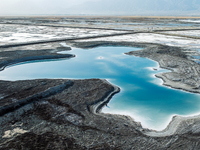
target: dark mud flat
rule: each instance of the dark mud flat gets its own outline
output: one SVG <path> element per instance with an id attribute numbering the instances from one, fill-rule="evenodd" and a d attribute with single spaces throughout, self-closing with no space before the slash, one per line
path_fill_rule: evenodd
<path id="1" fill-rule="evenodd" d="M 4 48 L 1 48 L 0 51 L 0 71 L 4 69 L 5 67 L 10 65 L 28 61 L 41 60 L 59 59 L 63 59 L 75 57 L 74 55 L 68 54 L 58 54 L 57 52 L 61 51 L 62 50 L 71 50 L 71 48 L 58 46 L 58 45 L 51 43 L 50 46 L 39 44 L 35 46 L 32 46 L 32 48 L 24 46 L 22 47 L 13 47 L 8 49 Z"/>
<path id="2" fill-rule="evenodd" d="M 161 131 L 155 131 L 143 128 L 140 124 L 127 116 L 101 113 L 101 108 L 107 104 L 115 93 L 119 92 L 119 88 L 111 84 L 105 80 L 95 79 L 80 80 L 58 79 L 36 79 L 38 80 L 10 81 L 0 81 L 0 150 L 5 150 L 9 149 L 16 150 L 22 149 L 39 150 L 50 149 L 89 150 L 129 150 L 133 149 L 140 150 L 200 150 L 200 115 L 196 116 L 186 117 L 175 116 L 165 130 Z M 175 88 L 197 93 L 200 92 L 199 82 L 200 65 L 192 61 L 184 50 L 178 47 L 173 47 L 156 44 L 145 43 L 100 41 L 90 42 L 72 41 L 65 41 L 69 45 L 84 48 L 90 48 L 98 46 L 124 46 L 143 47 L 143 50 L 126 53 L 129 55 L 133 55 L 141 57 L 146 57 L 157 61 L 161 67 L 172 71 L 169 72 L 156 75 L 163 79 L 165 85 Z M 7 66 L 18 63 L 29 61 L 48 59 L 73 59 L 74 55 L 68 55 L 58 54 L 59 51 L 70 50 L 70 48 L 61 46 L 58 42 L 50 40 L 39 44 L 36 42 L 25 43 L 23 46 L 19 44 L 0 48 L 0 70 L 2 70 Z M 120 21 L 124 22 L 124 26 L 125 30 L 133 32 L 147 32 L 146 29 L 152 21 L 152 18 L 122 18 L 110 19 L 111 18 L 103 19 L 99 25 L 94 23 L 99 22 L 99 18 L 93 18 L 83 19 L 85 23 L 82 28 L 118 30 L 117 24 L 112 28 L 109 23 L 115 24 Z M 61 27 L 80 28 L 80 23 L 73 23 L 81 18 L 64 18 L 63 21 L 68 23 L 73 22 L 69 25 L 64 25 L 60 24 L 60 18 L 35 18 L 26 18 L 1 19 L 1 24 L 19 24 L 48 26 Z M 198 29 L 198 23 L 193 28 L 185 27 L 189 23 L 182 23 L 176 19 L 153 18 L 154 26 L 159 26 L 158 30 L 172 30 L 185 30 Z M 165 26 L 166 22 L 170 22 L 173 24 L 183 24 L 183 27 L 177 27 Z M 132 23 L 143 23 L 148 26 L 143 27 L 140 25 L 126 24 L 131 22 Z M 107 26 L 104 26 L 105 21 L 108 22 Z M 122 26 L 120 23 L 120 31 Z M 162 23 L 162 28 L 159 27 Z M 90 25 L 92 21 L 94 24 Z"/>
<path id="3" fill-rule="evenodd" d="M 176 150 L 191 149 L 200 149 L 200 130 L 199 126 L 200 120 L 199 116 L 186 118 L 180 117 L 174 117 L 171 122 L 165 130 L 158 132 L 142 128 L 141 125 L 128 116 L 105 114 L 100 113 L 101 108 L 106 105 L 114 94 L 121 90 L 105 80 L 95 79 L 79 80 L 57 79 L 37 79 L 39 80 L 12 81 L 0 81 L 0 132 L 1 136 L 0 141 L 0 149 L 42 149 L 92 149 L 104 149 L 108 150 L 121 149 L 136 149 L 140 150 L 153 149 L 172 149 Z M 138 46 L 147 48 L 140 51 L 130 52 L 129 54 L 153 59 L 159 62 L 162 68 L 163 67 L 174 71 L 169 73 L 171 78 L 167 79 L 172 82 L 186 85 L 193 92 L 198 92 L 197 81 L 193 85 L 194 72 L 191 71 L 192 78 L 185 78 L 188 73 L 177 75 L 180 79 L 173 80 L 177 70 L 183 68 L 187 69 L 193 67 L 198 71 L 199 65 L 195 65 L 188 59 L 186 54 L 179 48 L 159 45 L 131 43 L 121 43 L 89 42 L 87 43 L 75 42 L 70 44 L 85 48 L 104 45 Z M 38 45 L 41 51 L 45 50 L 44 54 L 55 51 L 56 47 L 49 50 L 44 46 Z M 9 51 L 2 50 L 8 57 Z M 20 55 L 22 59 L 28 56 Z M 3 60 L 9 59 L 6 56 Z M 14 56 L 10 55 L 14 61 Z M 174 60 L 180 60 L 180 63 Z M 19 49 L 19 47 L 12 50 Z"/>
<path id="4" fill-rule="evenodd" d="M 58 80 L 39 79 L 41 80 L 18 81 L 14 82 L 6 81 L 0 81 L 1 91 L 1 112 L 0 122 L 1 130 L 0 149 L 82 149 L 191 149 L 199 149 L 199 134 L 197 133 L 187 132 L 183 134 L 178 134 L 162 137 L 153 137 L 145 135 L 143 130 L 139 123 L 134 122 L 130 117 L 125 116 L 96 113 L 101 107 L 101 102 L 107 102 L 113 94 L 120 90 L 104 80 L 95 79 L 85 80 Z M 6 106 L 10 106 L 11 109 L 5 109 Z M 23 105 L 19 102 L 24 101 Z"/>

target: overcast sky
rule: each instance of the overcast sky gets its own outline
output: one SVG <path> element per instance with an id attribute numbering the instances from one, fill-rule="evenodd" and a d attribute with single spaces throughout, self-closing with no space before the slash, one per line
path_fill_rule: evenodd
<path id="1" fill-rule="evenodd" d="M 87 15 L 91 14 L 93 15 L 97 14 L 122 15 L 180 15 L 200 15 L 200 0 L 0 0 L 0 16 L 7 15 L 61 15 L 76 14 L 74 15 L 82 14 Z"/>
<path id="2" fill-rule="evenodd" d="M 61 14 L 70 13 L 67 11 L 67 7 L 68 8 L 75 5 L 79 5 L 90 0 L 0 0 L 0 15 L 16 15 L 23 14 L 21 15 L 38 14 Z M 97 0 L 91 0 L 94 1 L 99 1 Z"/>

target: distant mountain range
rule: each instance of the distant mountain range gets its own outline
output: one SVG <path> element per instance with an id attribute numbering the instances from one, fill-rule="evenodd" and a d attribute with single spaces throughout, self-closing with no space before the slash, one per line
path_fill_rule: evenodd
<path id="1" fill-rule="evenodd" d="M 72 7 L 67 10 L 68 13 L 75 14 L 107 14 L 128 15 L 178 15 L 200 15 L 200 0 L 98 0 L 100 1 L 95 1 L 87 2 L 83 4 Z"/>

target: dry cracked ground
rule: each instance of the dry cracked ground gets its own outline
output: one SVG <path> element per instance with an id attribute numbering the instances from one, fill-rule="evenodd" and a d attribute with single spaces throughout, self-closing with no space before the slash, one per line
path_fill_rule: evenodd
<path id="1" fill-rule="evenodd" d="M 95 79 L 76 80 L 70 79 L 38 79 L 36 80 L 10 81 L 0 80 L 0 124 L 1 128 L 0 133 L 0 149 L 5 150 L 31 149 L 38 150 L 48 149 L 91 150 L 127 150 L 131 149 L 146 150 L 168 150 L 196 150 L 200 149 L 200 116 L 183 117 L 175 116 L 165 130 L 161 131 L 155 131 L 143 128 L 140 123 L 136 122 L 129 116 L 101 113 L 101 108 L 109 102 L 114 94 L 120 92 L 120 88 L 110 84 L 107 80 Z M 5 17 L 0 19 L 0 68 L 2 72 L 6 66 L 13 64 L 32 60 L 69 58 L 73 59 L 74 55 L 66 54 L 58 54 L 57 52 L 65 50 L 70 50 L 70 46 L 85 48 L 90 48 L 105 45 L 135 46 L 144 48 L 142 50 L 126 53 L 133 56 L 146 57 L 157 61 L 161 67 L 172 71 L 156 75 L 164 80 L 164 85 L 196 93 L 200 93 L 200 68 L 199 63 L 200 35 L 199 24 L 189 22 L 188 18 L 150 18 L 128 17 L 41 17 L 13 18 Z"/>

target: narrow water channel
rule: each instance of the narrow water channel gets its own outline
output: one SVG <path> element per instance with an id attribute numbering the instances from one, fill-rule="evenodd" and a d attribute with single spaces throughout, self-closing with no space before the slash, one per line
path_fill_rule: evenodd
<path id="1" fill-rule="evenodd" d="M 64 78 L 79 79 L 98 78 L 105 79 L 121 88 L 121 92 L 115 95 L 107 106 L 103 110 L 104 113 L 109 113 L 129 115 L 139 122 L 145 127 L 158 130 L 164 129 L 174 114 L 183 115 L 191 115 L 200 112 L 200 97 L 198 94 L 194 94 L 178 90 L 176 90 L 160 85 L 162 84 L 162 80 L 155 77 L 153 75 L 167 70 L 159 69 L 157 63 L 149 59 L 126 55 L 123 53 L 131 51 L 138 50 L 140 48 L 120 47 L 99 47 L 87 50 L 75 48 L 71 51 L 61 52 L 64 53 L 76 54 L 75 58 L 52 61 L 43 61 L 27 62 L 7 67 L 5 70 L 0 72 L 0 80 L 20 80 L 46 78 Z M 158 70 L 150 69 L 152 68 L 157 68 Z"/>

